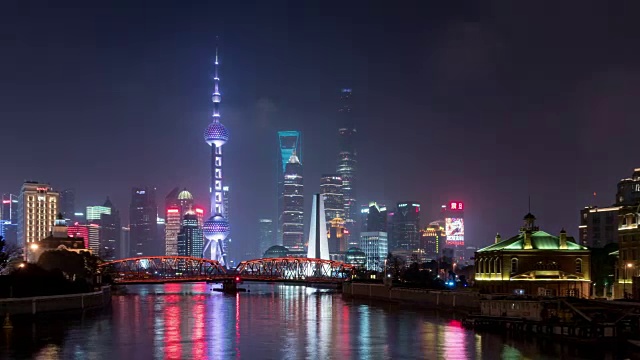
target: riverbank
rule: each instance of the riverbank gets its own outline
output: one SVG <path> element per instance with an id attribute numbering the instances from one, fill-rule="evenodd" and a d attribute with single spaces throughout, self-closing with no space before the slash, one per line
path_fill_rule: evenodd
<path id="1" fill-rule="evenodd" d="M 422 305 L 422 306 L 435 307 L 441 310 L 451 310 L 467 312 L 478 312 L 480 309 L 480 294 L 470 291 L 458 291 L 436 290 L 393 287 L 382 284 L 344 282 L 342 288 L 343 295 L 356 298 L 364 298 L 395 302 L 403 302 Z"/>
<path id="2" fill-rule="evenodd" d="M 111 291 L 109 286 L 103 286 L 100 291 L 85 293 L 63 295 L 20 298 L 16 298 L 0 299 L 0 314 L 20 315 L 29 314 L 34 315 L 42 313 L 100 308 L 110 304 L 111 300 Z"/>

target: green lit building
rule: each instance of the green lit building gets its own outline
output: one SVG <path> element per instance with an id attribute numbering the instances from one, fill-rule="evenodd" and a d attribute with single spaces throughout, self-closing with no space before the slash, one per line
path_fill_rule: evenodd
<path id="1" fill-rule="evenodd" d="M 573 237 L 568 237 L 563 229 L 558 236 L 554 236 L 539 229 L 535 224 L 535 216 L 529 213 L 524 218 L 525 223 L 518 234 L 503 241 L 498 233 L 494 244 L 479 250 L 475 254 L 475 282 L 481 291 L 489 293 L 502 293 L 538 296 L 565 296 L 588 297 L 591 283 L 590 274 L 590 250 L 582 245 L 577 244 Z"/>

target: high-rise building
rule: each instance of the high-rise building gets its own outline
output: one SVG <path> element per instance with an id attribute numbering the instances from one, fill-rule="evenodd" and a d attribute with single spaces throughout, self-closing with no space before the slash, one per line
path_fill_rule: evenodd
<path id="1" fill-rule="evenodd" d="M 211 205 L 211 216 L 204 224 L 203 232 L 206 239 L 207 240 L 203 249 L 203 257 L 212 259 L 218 261 L 222 266 L 226 266 L 224 247 L 224 240 L 230 235 L 230 228 L 228 220 L 224 216 L 223 185 L 223 151 L 222 147 L 229 139 L 229 133 L 225 126 L 220 122 L 220 109 L 221 95 L 219 91 L 218 55 L 216 47 L 214 83 L 214 91 L 212 95 L 212 99 L 214 106 L 212 118 L 212 123 L 209 124 L 204 135 L 206 143 L 211 146 L 211 177 L 209 186 Z"/>
<path id="2" fill-rule="evenodd" d="M 271 247 L 271 246 L 276 245 L 273 230 L 273 221 L 270 219 L 259 219 L 259 246 L 258 257 L 262 257 L 265 251 Z"/>
<path id="3" fill-rule="evenodd" d="M 336 174 L 326 174 L 321 176 L 320 185 L 320 194 L 324 197 L 325 207 L 325 217 L 328 225 L 334 218 L 339 218 L 344 220 L 345 216 L 344 209 L 344 204 L 342 190 L 342 178 Z"/>
<path id="4" fill-rule="evenodd" d="M 362 206 L 361 211 L 361 228 L 360 226 L 362 232 L 387 232 L 387 208 L 383 205 L 379 205 L 375 202 L 370 202 L 368 207 Z"/>
<path id="5" fill-rule="evenodd" d="M 445 244 L 446 239 L 445 230 L 445 221 L 432 221 L 426 228 L 421 231 L 420 246 L 424 253 L 426 258 L 434 260 L 439 258 L 441 251 Z"/>
<path id="6" fill-rule="evenodd" d="M 352 111 L 351 101 L 352 93 L 352 89 L 341 89 L 341 104 L 338 110 L 339 120 L 338 141 L 339 139 L 339 152 L 337 166 L 337 173 L 343 181 L 342 190 L 344 202 L 345 222 L 347 228 L 354 239 L 358 239 L 359 229 L 357 226 L 357 221 L 359 213 L 356 194 L 357 170 L 357 153 L 355 144 L 356 136 L 356 129 Z"/>
<path id="7" fill-rule="evenodd" d="M 278 146 L 277 169 L 277 217 L 278 221 L 277 236 L 277 240 L 281 245 L 283 242 L 283 235 L 282 231 L 283 227 L 283 220 L 282 216 L 284 212 L 284 177 L 286 170 L 286 166 L 293 154 L 295 153 L 299 162 L 302 164 L 303 159 L 302 154 L 302 133 L 299 131 L 278 131 Z"/>
<path id="8" fill-rule="evenodd" d="M 419 249 L 420 245 L 420 203 L 413 201 L 408 201 L 404 202 L 399 202 L 393 218 L 394 232 L 393 240 L 395 242 L 392 247 L 392 250 L 406 250 L 411 251 Z"/>
<path id="9" fill-rule="evenodd" d="M 132 195 L 130 207 L 130 256 L 133 257 L 145 255 L 148 256 L 159 255 L 165 252 L 160 250 L 161 244 L 158 238 L 157 228 L 158 212 L 156 201 L 156 189 L 152 187 L 134 187 L 132 190 Z"/>
<path id="10" fill-rule="evenodd" d="M 87 206 L 85 215 L 88 222 L 92 222 L 98 220 L 98 222 L 101 218 L 102 214 L 111 214 L 111 209 L 110 207 L 102 206 Z"/>
<path id="11" fill-rule="evenodd" d="M 96 223 L 90 223 L 86 225 L 88 232 L 88 241 L 89 249 L 95 254 L 99 254 L 100 250 L 101 226 Z"/>
<path id="12" fill-rule="evenodd" d="M 164 232 L 165 240 L 165 255 L 178 255 L 178 234 L 182 226 L 183 219 L 185 214 L 192 209 L 194 203 L 192 194 L 185 189 L 181 191 L 176 187 L 165 197 L 165 228 Z"/>
<path id="13" fill-rule="evenodd" d="M 604 246 L 610 243 L 614 243 L 618 242 L 618 213 L 622 206 L 613 206 L 602 208 L 594 206 L 590 206 L 580 210 L 579 243 L 582 245 L 599 248 Z"/>
<path id="14" fill-rule="evenodd" d="M 2 195 L 2 204 L 0 220 L 0 234 L 5 240 L 7 244 L 18 246 L 17 230 L 18 216 L 18 205 L 19 201 L 17 195 L 7 193 Z"/>
<path id="15" fill-rule="evenodd" d="M 67 221 L 68 224 L 71 220 L 75 220 L 75 189 L 67 189 L 60 191 L 60 212 Z"/>
<path id="16" fill-rule="evenodd" d="M 284 203 L 283 212 L 281 216 L 283 240 L 283 245 L 290 250 L 302 250 L 304 247 L 304 241 L 303 237 L 304 229 L 304 202 L 302 166 L 294 151 L 286 165 L 284 177 L 284 187 L 283 192 Z"/>
<path id="17" fill-rule="evenodd" d="M 111 210 L 107 213 L 102 213 L 100 217 L 100 245 L 99 256 L 104 260 L 114 260 L 120 258 L 121 249 L 121 223 L 119 211 L 115 207 L 108 196 L 103 206 Z"/>
<path id="18" fill-rule="evenodd" d="M 453 249 L 453 257 L 456 262 L 464 260 L 465 247 L 464 226 L 464 203 L 459 201 L 450 201 L 444 209 L 445 219 L 446 248 Z"/>
<path id="19" fill-rule="evenodd" d="M 204 239 L 202 226 L 194 210 L 188 210 L 185 214 L 177 239 L 177 255 L 195 257 L 200 257 L 202 254 L 204 243 Z"/>
<path id="20" fill-rule="evenodd" d="M 27 181 L 22 186 L 18 206 L 18 226 L 17 233 L 19 246 L 26 246 L 30 243 L 38 241 L 48 236 L 52 229 L 55 222 L 58 211 L 59 201 L 59 193 L 53 190 L 50 185 L 33 181 Z"/>
<path id="21" fill-rule="evenodd" d="M 380 231 L 374 231 L 370 232 L 360 232 L 360 249 L 366 254 L 366 266 L 367 270 L 378 271 L 382 271 L 384 267 L 384 263 L 388 253 L 387 233 Z"/>
<path id="22" fill-rule="evenodd" d="M 119 258 L 123 259 L 128 257 L 131 256 L 132 250 L 131 252 L 130 233 L 130 227 L 122 227 L 120 232 L 121 244 L 119 251 Z"/>
<path id="23" fill-rule="evenodd" d="M 82 238 L 84 242 L 84 248 L 89 250 L 89 226 L 85 224 L 80 224 L 76 222 L 76 223 L 67 227 L 67 231 L 68 237 L 75 238 Z"/>

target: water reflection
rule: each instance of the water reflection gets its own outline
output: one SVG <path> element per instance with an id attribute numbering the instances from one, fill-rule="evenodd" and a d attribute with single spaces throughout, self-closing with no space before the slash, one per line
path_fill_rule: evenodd
<path id="1" fill-rule="evenodd" d="M 250 285 L 251 292 L 229 295 L 211 291 L 205 283 L 155 285 L 130 287 L 130 294 L 114 297 L 111 311 L 90 315 L 65 316 L 43 322 L 18 324 L 12 332 L 0 337 L 0 358 L 37 359 L 317 359 L 554 359 L 559 357 L 613 359 L 619 357 L 613 349 L 572 346 L 530 339 L 525 341 L 489 334 L 476 334 L 461 327 L 460 321 L 423 310 L 413 310 L 391 304 L 344 300 L 340 295 L 327 290 L 272 284 Z"/>

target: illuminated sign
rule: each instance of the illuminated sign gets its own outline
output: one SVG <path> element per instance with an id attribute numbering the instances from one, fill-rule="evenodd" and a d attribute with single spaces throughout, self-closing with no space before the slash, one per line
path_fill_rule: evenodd
<path id="1" fill-rule="evenodd" d="M 463 218 L 445 218 L 445 229 L 446 241 L 447 245 L 453 245 L 460 246 L 464 245 L 464 223 Z"/>
<path id="2" fill-rule="evenodd" d="M 450 210 L 461 211 L 463 210 L 463 202 L 453 201 L 449 203 L 449 208 Z"/>
<path id="3" fill-rule="evenodd" d="M 11 203 L 11 200 L 3 200 L 2 202 L 3 204 L 7 204 Z"/>
<path id="4" fill-rule="evenodd" d="M 140 195 L 143 195 L 147 192 L 144 190 L 140 190 L 135 192 Z"/>
<path id="5" fill-rule="evenodd" d="M 167 213 L 177 213 L 180 211 L 177 209 L 169 209 L 168 208 Z"/>
<path id="6" fill-rule="evenodd" d="M 45 187 L 37 187 L 37 191 L 46 191 L 49 190 Z"/>
<path id="7" fill-rule="evenodd" d="M 197 213 L 203 214 L 204 212 L 205 211 L 201 208 L 196 208 L 195 212 L 196 210 L 196 214 Z"/>

